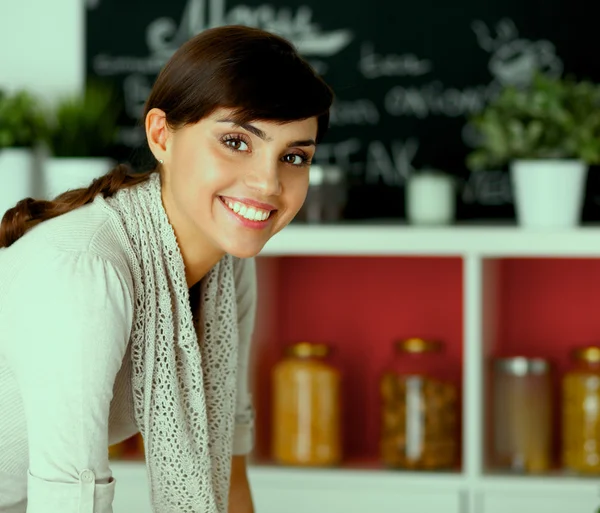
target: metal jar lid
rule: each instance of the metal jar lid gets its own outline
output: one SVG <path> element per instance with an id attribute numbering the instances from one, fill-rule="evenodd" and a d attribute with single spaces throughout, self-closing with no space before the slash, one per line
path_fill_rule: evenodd
<path id="1" fill-rule="evenodd" d="M 443 348 L 441 342 L 417 337 L 410 338 L 399 340 L 395 343 L 396 350 L 402 353 L 422 353 L 439 351 Z"/>
<path id="2" fill-rule="evenodd" d="M 600 363 L 600 346 L 588 346 L 574 349 L 572 353 L 573 358 L 577 360 L 581 360 L 590 363 Z"/>
<path id="3" fill-rule="evenodd" d="M 326 344 L 320 343 L 316 343 L 301 341 L 303 342 L 298 342 L 291 345 L 286 348 L 286 355 L 302 358 L 324 358 L 329 354 L 330 350 Z"/>
<path id="4" fill-rule="evenodd" d="M 495 369 L 506 374 L 517 375 L 515 376 L 536 375 L 540 375 L 547 374 L 550 369 L 550 362 L 547 360 L 539 358 L 513 357 L 511 358 L 498 358 L 494 360 L 494 365 Z"/>

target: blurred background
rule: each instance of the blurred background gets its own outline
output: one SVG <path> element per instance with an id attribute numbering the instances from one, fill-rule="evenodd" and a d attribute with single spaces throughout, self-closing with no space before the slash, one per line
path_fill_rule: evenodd
<path id="1" fill-rule="evenodd" d="M 313 161 L 309 196 L 299 216 L 258 256 L 259 300 L 251 376 L 256 412 L 256 445 L 250 459 L 257 513 L 390 513 L 399 511 L 456 513 L 543 512 L 595 513 L 600 507 L 600 303 L 596 287 L 600 278 L 600 69 L 595 42 L 597 22 L 581 0 L 463 0 L 451 6 L 441 0 L 399 1 L 233 0 L 2 0 L 0 42 L 0 215 L 26 197 L 51 198 L 69 188 L 84 186 L 120 161 L 141 170 L 152 164 L 140 116 L 147 96 L 160 69 L 183 42 L 209 27 L 231 24 L 259 27 L 287 37 L 336 91 L 330 131 Z M 118 485 L 114 511 L 150 511 L 143 462 L 143 440 L 138 436 L 109 449 Z"/>

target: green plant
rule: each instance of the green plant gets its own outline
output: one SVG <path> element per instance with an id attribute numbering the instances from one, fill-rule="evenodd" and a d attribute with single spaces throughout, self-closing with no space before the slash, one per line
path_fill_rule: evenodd
<path id="1" fill-rule="evenodd" d="M 529 87 L 521 89 L 512 86 L 504 88 L 496 98 L 480 113 L 470 119 L 481 136 L 481 145 L 467 156 L 467 166 L 472 170 L 500 167 L 516 159 L 580 159 L 589 164 L 600 164 L 600 86 L 587 81 L 578 82 L 572 79 L 553 78 L 537 73 Z"/>
<path id="2" fill-rule="evenodd" d="M 52 155 L 56 157 L 105 157 L 110 147 L 114 142 L 117 131 L 117 121 L 120 110 L 115 91 L 110 86 L 97 82 L 89 82 L 85 89 L 84 94 L 67 97 L 58 102 L 53 113 L 51 125 L 48 135 L 47 142 Z"/>
<path id="3" fill-rule="evenodd" d="M 48 128 L 44 114 L 37 99 L 31 94 L 25 91 L 18 91 L 12 94 L 0 91 L 0 148 L 17 147 L 22 147 L 27 148 L 32 147 L 46 136 Z"/>

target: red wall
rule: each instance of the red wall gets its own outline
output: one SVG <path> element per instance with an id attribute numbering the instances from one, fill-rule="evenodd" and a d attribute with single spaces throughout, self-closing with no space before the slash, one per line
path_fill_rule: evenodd
<path id="1" fill-rule="evenodd" d="M 549 357 L 556 362 L 561 373 L 568 366 L 570 348 L 600 342 L 600 260 L 586 259 L 508 259 L 501 262 L 499 346 L 499 354 Z"/>

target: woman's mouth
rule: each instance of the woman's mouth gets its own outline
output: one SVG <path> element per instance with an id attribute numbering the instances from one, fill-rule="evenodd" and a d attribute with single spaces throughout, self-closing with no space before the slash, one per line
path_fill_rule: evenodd
<path id="1" fill-rule="evenodd" d="M 226 208 L 241 221 L 244 221 L 244 225 L 254 228 L 264 227 L 276 211 L 275 210 L 271 211 L 262 209 L 254 206 L 247 205 L 241 202 L 229 200 L 229 199 L 219 196 L 219 198 Z"/>

